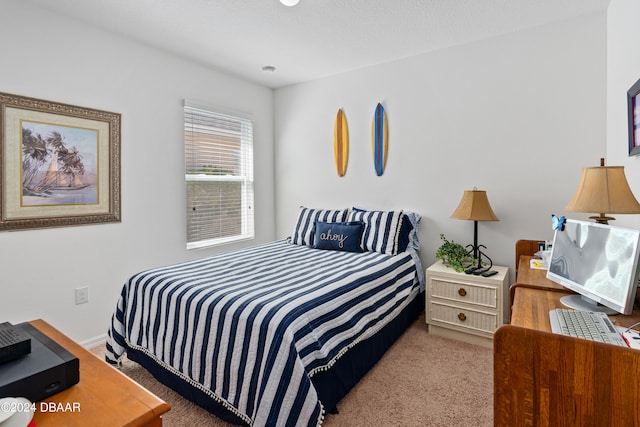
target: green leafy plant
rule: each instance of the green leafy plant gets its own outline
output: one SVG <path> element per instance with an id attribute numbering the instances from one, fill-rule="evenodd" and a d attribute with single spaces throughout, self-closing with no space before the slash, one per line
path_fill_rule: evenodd
<path id="1" fill-rule="evenodd" d="M 457 272 L 461 272 L 465 270 L 465 268 L 469 266 L 473 260 L 472 255 L 465 247 L 451 240 L 447 240 L 444 234 L 440 234 L 440 238 L 444 242 L 438 249 L 435 254 L 436 258 L 441 259 L 445 265 L 455 269 Z"/>

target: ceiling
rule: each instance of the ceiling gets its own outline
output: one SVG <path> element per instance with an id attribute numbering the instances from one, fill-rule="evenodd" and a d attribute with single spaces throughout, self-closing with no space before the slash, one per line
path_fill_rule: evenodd
<path id="1" fill-rule="evenodd" d="M 611 0 L 301 0 L 297 6 L 286 7 L 277 0 L 27 0 L 32 3 L 129 38 L 272 88 L 282 87 L 452 46 L 605 10 Z M 262 71 L 263 66 L 274 66 L 276 71 Z"/>

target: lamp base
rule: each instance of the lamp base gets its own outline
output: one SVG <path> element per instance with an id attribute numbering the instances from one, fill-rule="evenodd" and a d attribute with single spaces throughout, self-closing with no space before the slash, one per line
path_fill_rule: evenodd
<path id="1" fill-rule="evenodd" d="M 608 225 L 608 221 L 612 221 L 616 219 L 615 218 L 606 216 L 605 215 L 604 213 L 601 213 L 597 216 L 593 216 L 589 217 L 589 218 L 594 220 L 596 223 Z"/>

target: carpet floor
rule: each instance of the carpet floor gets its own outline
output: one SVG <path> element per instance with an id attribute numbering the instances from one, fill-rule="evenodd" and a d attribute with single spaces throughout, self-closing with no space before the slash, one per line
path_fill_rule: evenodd
<path id="1" fill-rule="evenodd" d="M 441 427 L 465 426 L 481 427 L 493 425 L 493 355 L 490 349 L 428 334 L 423 313 L 388 351 L 364 378 L 338 404 L 339 414 L 326 414 L 323 427 L 359 427 L 384 426 L 421 427 L 428 426 Z M 154 379 L 145 369 L 125 358 L 121 371 L 171 405 L 171 410 L 163 416 L 163 425 L 168 427 L 197 426 L 225 427 L 232 426 L 204 410 L 192 404 Z M 101 346 L 91 350 L 100 357 L 103 357 L 105 347 Z"/>

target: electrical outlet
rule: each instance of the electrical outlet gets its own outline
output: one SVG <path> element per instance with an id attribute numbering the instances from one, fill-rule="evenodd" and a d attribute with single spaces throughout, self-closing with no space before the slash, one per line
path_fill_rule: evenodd
<path id="1" fill-rule="evenodd" d="M 75 291 L 75 301 L 76 305 L 82 304 L 84 303 L 88 303 L 89 298 L 88 291 L 89 293 L 88 287 L 84 287 L 80 288 L 76 288 Z"/>

